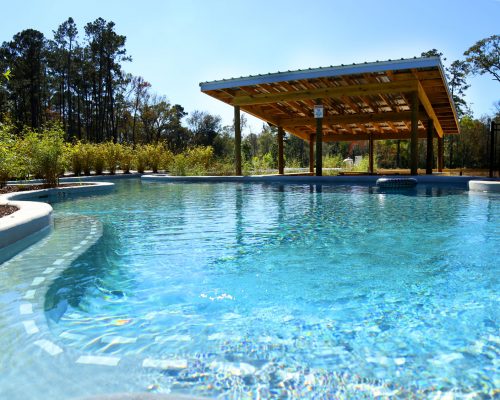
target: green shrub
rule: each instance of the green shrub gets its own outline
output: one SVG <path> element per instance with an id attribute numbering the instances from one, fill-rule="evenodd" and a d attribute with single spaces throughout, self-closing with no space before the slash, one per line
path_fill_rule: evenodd
<path id="1" fill-rule="evenodd" d="M 82 153 L 81 149 L 83 144 L 79 141 L 74 144 L 66 144 L 66 149 L 67 157 L 70 161 L 72 171 L 76 176 L 80 176 L 83 170 L 83 166 Z"/>
<path id="2" fill-rule="evenodd" d="M 102 149 L 105 160 L 105 165 L 110 174 L 115 175 L 117 167 L 121 159 L 122 150 L 122 146 L 118 143 L 114 143 L 110 141 L 102 144 Z"/>
<path id="3" fill-rule="evenodd" d="M 163 153 L 161 158 L 160 167 L 166 171 L 171 171 L 172 166 L 174 162 L 174 155 L 169 149 L 165 149 Z"/>
<path id="4" fill-rule="evenodd" d="M 209 175 L 216 176 L 227 176 L 234 175 L 235 173 L 235 168 L 234 161 L 230 160 L 217 160 L 219 161 L 212 162 L 209 169 L 207 171 Z"/>
<path id="5" fill-rule="evenodd" d="M 360 172 L 367 172 L 369 169 L 369 157 L 368 155 L 364 155 L 361 161 L 358 165 L 356 165 L 353 167 L 353 171 Z M 374 160 L 374 170 L 378 169 L 377 168 L 377 162 L 375 158 Z"/>
<path id="6" fill-rule="evenodd" d="M 9 178 L 13 178 L 16 177 L 17 170 L 16 167 L 18 161 L 16 155 L 16 143 L 13 136 L 10 131 L 10 127 L 6 125 L 0 125 L 0 188 L 4 186 Z"/>
<path id="7" fill-rule="evenodd" d="M 125 174 L 129 174 L 134 160 L 134 152 L 131 146 L 127 145 L 122 145 L 120 161 L 119 162 L 120 167 Z"/>
<path id="8" fill-rule="evenodd" d="M 174 175 L 182 176 L 189 175 L 206 175 L 211 170 L 211 166 L 213 162 L 213 149 L 210 145 L 206 147 L 202 146 L 189 149 L 184 153 L 178 154 L 172 157 L 170 172 Z"/>
<path id="9" fill-rule="evenodd" d="M 188 157 L 183 153 L 173 156 L 170 172 L 173 174 L 171 175 L 181 176 L 185 176 L 187 173 L 189 164 L 188 159 Z"/>
<path id="10" fill-rule="evenodd" d="M 91 148 L 91 158 L 93 167 L 96 174 L 97 175 L 102 175 L 104 169 L 106 164 L 106 158 L 105 149 L 103 144 L 93 144 Z"/>
<path id="11" fill-rule="evenodd" d="M 148 158 L 148 153 L 146 147 L 142 145 L 136 146 L 134 160 L 135 169 L 140 173 L 144 173 L 147 166 Z"/>
<path id="12" fill-rule="evenodd" d="M 34 175 L 43 179 L 48 187 L 54 187 L 58 185 L 59 174 L 63 173 L 67 165 L 67 157 L 66 147 L 64 141 L 64 131 L 58 126 L 44 128 L 41 133 L 30 130 L 24 131 L 24 137 L 20 143 L 19 149 L 23 153 L 22 156 L 26 163 L 26 169 L 27 175 L 35 174 Z"/>
<path id="13" fill-rule="evenodd" d="M 152 169 L 152 173 L 157 173 L 160 163 L 161 165 L 162 158 L 165 148 L 162 143 L 156 144 L 149 144 L 145 146 L 145 150 L 147 154 L 147 166 Z"/>
<path id="14" fill-rule="evenodd" d="M 78 150 L 80 154 L 80 159 L 81 165 L 84 175 L 89 176 L 93 167 L 94 159 L 93 155 L 94 151 L 94 145 L 87 143 L 79 143 L 79 147 Z"/>
<path id="15" fill-rule="evenodd" d="M 192 168 L 196 170 L 207 171 L 209 168 L 213 158 L 213 148 L 210 146 L 198 146 L 200 147 L 195 147 L 187 150 L 186 154 L 189 164 L 190 168 Z"/>
<path id="16" fill-rule="evenodd" d="M 341 168 L 346 165 L 343 163 L 343 159 L 341 155 L 338 154 L 333 156 L 329 155 L 323 157 L 323 167 L 326 168 Z"/>

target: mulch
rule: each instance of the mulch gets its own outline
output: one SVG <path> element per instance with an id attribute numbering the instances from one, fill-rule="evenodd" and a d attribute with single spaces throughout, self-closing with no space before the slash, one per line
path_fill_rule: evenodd
<path id="1" fill-rule="evenodd" d="M 0 218 L 7 216 L 15 212 L 16 211 L 18 211 L 18 208 L 14 206 L 8 205 L 0 205 Z"/>

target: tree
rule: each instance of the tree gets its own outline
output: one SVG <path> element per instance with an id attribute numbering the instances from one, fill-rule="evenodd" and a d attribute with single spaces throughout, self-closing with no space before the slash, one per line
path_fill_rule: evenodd
<path id="1" fill-rule="evenodd" d="M 143 79 L 143 78 L 139 76 L 137 77 L 132 77 L 131 79 L 132 91 L 134 96 L 133 103 L 133 115 L 132 138 L 132 142 L 135 146 L 136 142 L 136 130 L 137 114 L 140 106 L 148 96 L 148 91 L 151 86 L 151 84 Z"/>
<path id="2" fill-rule="evenodd" d="M 221 117 L 216 115 L 212 115 L 206 112 L 195 110 L 187 120 L 188 126 L 193 136 L 194 144 L 198 146 L 212 146 L 216 137 L 221 130 Z"/>
<path id="3" fill-rule="evenodd" d="M 70 17 L 58 27 L 57 31 L 53 31 L 54 39 L 48 43 L 51 51 L 49 53 L 49 64 L 52 70 L 53 77 L 56 78 L 56 89 L 59 93 L 59 104 L 61 119 L 63 124 L 63 128 L 67 133 L 69 137 L 74 137 L 73 110 L 74 74 L 73 62 L 75 49 L 78 45 L 76 41 L 78 30 L 72 17 Z"/>
<path id="4" fill-rule="evenodd" d="M 115 143 L 117 140 L 117 129 L 115 109 L 115 98 L 118 90 L 122 90 L 125 82 L 120 62 L 132 60 L 126 54 L 125 46 L 126 36 L 118 35 L 114 30 L 115 22 L 108 22 L 101 18 L 97 18 L 93 23 L 89 23 L 84 27 L 88 44 L 88 59 L 92 64 L 93 68 L 90 68 L 90 75 L 88 78 L 92 84 L 93 117 L 94 123 L 92 128 L 95 140 L 100 141 L 111 137 Z"/>
<path id="5" fill-rule="evenodd" d="M 500 82 L 500 35 L 493 35 L 489 37 L 478 41 L 465 52 L 466 60 L 471 66 L 471 72 L 473 73 L 482 75 L 486 73 L 493 75 L 494 79 Z"/>
<path id="6" fill-rule="evenodd" d="M 47 46 L 45 37 L 41 32 L 31 29 L 27 29 L 15 35 L 12 41 L 3 43 L 0 49 L 0 64 L 9 66 L 12 71 L 12 79 L 8 80 L 6 87 L 7 94 L 3 101 L 8 101 L 14 121 L 19 125 L 28 125 L 34 128 L 39 128 L 45 120 L 44 110 L 47 106 L 48 100 L 48 94 L 46 74 L 46 64 Z"/>

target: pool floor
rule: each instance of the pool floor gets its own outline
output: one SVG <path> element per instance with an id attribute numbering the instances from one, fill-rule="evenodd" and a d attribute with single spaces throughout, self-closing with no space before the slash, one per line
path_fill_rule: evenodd
<path id="1" fill-rule="evenodd" d="M 369 187 L 236 184 L 143 184 L 133 180 L 119 182 L 116 194 L 55 203 L 55 228 L 50 235 L 0 267 L 0 393 L 10 399 L 43 398 L 63 399 L 118 392 L 179 393 L 205 397 L 238 398 L 426 398 L 453 393 L 456 398 L 491 398 L 498 394 L 499 383 L 499 208 L 498 196 L 471 196 L 461 189 L 423 188 L 411 192 L 385 193 Z"/>

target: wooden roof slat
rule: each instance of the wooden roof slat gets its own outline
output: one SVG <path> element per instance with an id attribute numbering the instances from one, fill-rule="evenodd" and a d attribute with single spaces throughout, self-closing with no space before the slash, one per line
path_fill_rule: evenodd
<path id="1" fill-rule="evenodd" d="M 432 118 L 438 135 L 458 133 L 458 122 L 454 106 L 439 58 L 431 57 L 390 62 L 374 63 L 294 71 L 210 82 L 200 84 L 202 91 L 228 104 L 240 106 L 241 110 L 275 125 L 281 126 L 291 133 L 308 140 L 310 134 L 315 132 L 316 121 L 313 117 L 313 107 L 318 99 L 322 99 L 325 111 L 324 123 L 324 132 L 326 136 L 350 135 L 357 138 L 358 133 L 378 131 L 377 136 L 391 134 L 398 135 L 409 134 L 408 122 L 410 121 L 410 93 L 418 92 L 421 105 L 419 120 L 419 131 L 424 129 L 428 117 Z"/>
<path id="2" fill-rule="evenodd" d="M 374 84 L 346 86 L 331 88 L 310 89 L 310 90 L 292 92 L 275 94 L 260 94 L 245 96 L 236 96 L 232 99 L 231 104 L 243 106 L 247 105 L 271 103 L 275 102 L 308 99 L 315 99 L 328 97 L 335 98 L 340 98 L 344 96 L 357 96 L 371 94 L 409 92 L 417 90 L 417 80 L 411 81 L 395 82 L 380 84 L 381 83 Z"/>

